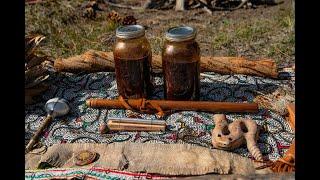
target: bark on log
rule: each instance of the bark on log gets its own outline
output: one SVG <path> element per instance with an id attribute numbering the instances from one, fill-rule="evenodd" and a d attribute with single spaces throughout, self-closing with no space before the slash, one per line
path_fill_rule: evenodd
<path id="1" fill-rule="evenodd" d="M 241 57 L 217 57 L 205 56 L 201 58 L 201 72 L 214 72 L 222 74 L 241 74 L 257 76 L 266 77 L 277 78 L 278 76 L 277 67 L 276 62 L 270 59 L 251 60 Z M 83 54 L 72 57 L 65 59 L 60 58 L 55 60 L 54 64 L 54 68 L 59 72 L 69 72 L 73 73 L 84 72 L 114 71 L 114 61 L 112 52 L 105 52 L 93 50 L 89 50 Z M 162 65 L 161 56 L 157 55 L 153 55 L 152 60 L 152 68 L 156 70 L 162 69 Z"/>

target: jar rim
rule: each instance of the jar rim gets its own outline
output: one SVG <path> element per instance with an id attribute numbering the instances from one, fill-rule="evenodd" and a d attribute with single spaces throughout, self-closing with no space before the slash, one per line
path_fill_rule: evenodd
<path id="1" fill-rule="evenodd" d="M 139 25 L 127 25 L 125 26 L 121 26 L 116 29 L 116 37 L 121 38 L 128 39 L 140 37 L 145 35 L 145 28 L 143 26 Z"/>
<path id="2" fill-rule="evenodd" d="M 195 28 L 188 26 L 177 26 L 168 29 L 165 34 L 165 38 L 170 41 L 174 41 L 177 42 L 190 40 L 195 38 L 197 33 Z"/>

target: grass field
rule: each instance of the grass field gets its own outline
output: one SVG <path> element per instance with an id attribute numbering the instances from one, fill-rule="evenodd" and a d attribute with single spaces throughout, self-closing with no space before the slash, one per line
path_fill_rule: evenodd
<path id="1" fill-rule="evenodd" d="M 210 15 L 201 10 L 190 10 L 182 12 L 176 12 L 172 10 L 131 10 L 108 7 L 104 12 L 98 12 L 96 19 L 90 19 L 82 17 L 82 11 L 80 6 L 85 0 L 74 0 L 70 1 L 64 0 L 55 0 L 45 3 L 30 5 L 26 5 L 25 11 L 26 27 L 26 34 L 41 34 L 47 36 L 41 49 L 45 53 L 54 57 L 67 57 L 82 53 L 89 49 L 93 49 L 105 51 L 112 50 L 112 45 L 115 39 L 114 35 L 117 24 L 109 21 L 107 17 L 108 13 L 114 10 L 118 12 L 122 15 L 132 15 L 138 19 L 138 23 L 144 25 L 147 31 L 146 35 L 152 46 L 153 52 L 159 54 L 164 40 L 163 35 L 166 29 L 173 26 L 180 25 L 190 25 L 195 27 L 198 31 L 197 41 L 199 42 L 202 55 L 226 56 L 245 56 L 253 59 L 258 58 L 272 58 L 276 60 L 280 66 L 292 65 L 295 61 L 295 34 L 294 30 L 295 22 L 294 12 L 292 8 L 291 0 L 287 0 L 282 4 L 274 6 L 260 6 L 256 9 L 242 9 L 234 11 L 218 11 Z"/>

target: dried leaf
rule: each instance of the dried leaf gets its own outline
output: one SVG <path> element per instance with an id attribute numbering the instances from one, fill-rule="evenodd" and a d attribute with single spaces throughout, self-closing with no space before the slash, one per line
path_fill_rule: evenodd
<path id="1" fill-rule="evenodd" d="M 45 67 L 44 65 L 40 64 L 41 65 L 34 66 L 31 68 L 25 71 L 25 84 L 28 84 L 35 80 L 39 77 L 43 76 L 48 75 L 48 71 Z"/>
<path id="2" fill-rule="evenodd" d="M 44 75 L 46 76 L 41 76 L 36 78 L 36 79 L 29 83 L 25 85 L 25 88 L 30 88 L 38 85 L 42 82 L 49 78 L 49 75 Z"/>
<path id="3" fill-rule="evenodd" d="M 27 61 L 27 63 L 29 59 L 28 59 L 34 52 L 35 48 L 39 45 L 41 41 L 45 39 L 46 38 L 42 35 L 30 35 L 25 38 L 25 61 Z"/>
<path id="4" fill-rule="evenodd" d="M 42 83 L 49 78 L 50 74 L 50 68 L 53 68 L 53 60 L 49 58 L 51 57 L 45 56 L 38 56 L 35 52 L 40 43 L 45 37 L 41 35 L 30 35 L 25 37 L 25 104 L 30 104 L 35 103 L 34 97 L 45 91 L 48 87 Z"/>
<path id="5" fill-rule="evenodd" d="M 39 65 L 46 61 L 48 61 L 49 58 L 45 56 L 46 57 L 43 57 L 33 56 L 29 61 L 26 66 L 27 69 L 30 69 L 31 67 Z"/>

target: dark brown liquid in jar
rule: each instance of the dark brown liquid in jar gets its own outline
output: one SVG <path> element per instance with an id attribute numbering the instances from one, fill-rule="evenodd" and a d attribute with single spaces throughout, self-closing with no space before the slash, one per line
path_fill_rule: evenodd
<path id="1" fill-rule="evenodd" d="M 151 85 L 150 79 L 147 77 L 150 77 L 150 65 L 148 61 L 148 56 L 145 57 L 140 59 L 129 60 L 127 59 L 122 59 L 115 57 L 115 62 L 116 60 L 115 66 L 117 86 L 119 94 L 120 95 L 126 98 L 138 98 L 147 97 L 151 92 L 150 93 L 151 88 L 150 83 Z"/>
<path id="2" fill-rule="evenodd" d="M 195 42 L 194 37 L 190 39 L 176 42 L 167 39 L 165 42 L 162 53 L 162 62 L 164 78 L 164 95 L 166 99 L 171 100 L 199 100 L 200 92 L 200 50 L 197 42 Z"/>
<path id="3" fill-rule="evenodd" d="M 174 63 L 169 61 L 165 61 L 162 68 L 166 69 L 164 72 L 165 81 L 164 85 L 165 89 L 165 97 L 166 99 L 177 100 L 198 100 L 199 98 L 200 91 L 199 86 L 199 62 L 176 62 Z"/>
<path id="4" fill-rule="evenodd" d="M 146 98 L 150 96 L 152 91 L 152 87 L 150 72 L 151 74 L 151 59 L 152 57 L 150 45 L 144 35 L 144 30 L 142 26 L 137 25 L 125 26 L 130 28 L 133 27 L 133 30 L 137 29 L 139 30 L 143 29 L 143 34 L 136 37 L 132 37 L 120 36 L 119 38 L 117 33 L 117 39 L 114 48 L 113 55 L 114 53 L 115 68 L 117 87 L 119 95 L 125 98 Z"/>

